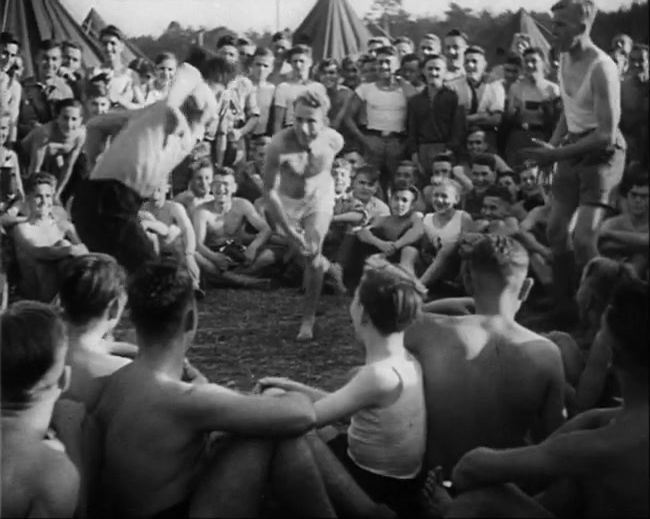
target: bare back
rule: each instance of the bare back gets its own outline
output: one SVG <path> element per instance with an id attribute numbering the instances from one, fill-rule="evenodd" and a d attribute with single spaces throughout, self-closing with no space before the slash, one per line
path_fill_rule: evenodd
<path id="1" fill-rule="evenodd" d="M 500 448 L 520 446 L 525 444 L 527 434 L 535 422 L 541 418 L 549 404 L 550 389 L 553 385 L 562 387 L 563 377 L 560 353 L 556 346 L 549 341 L 518 325 L 505 322 L 501 319 L 483 316 L 450 317 L 430 314 L 422 316 L 407 332 L 405 342 L 408 349 L 416 354 L 423 367 L 428 422 L 427 455 L 429 467 L 440 465 L 449 472 L 461 456 L 474 447 L 485 446 Z M 560 389 L 555 405 L 558 425 L 561 421 L 562 394 Z"/>

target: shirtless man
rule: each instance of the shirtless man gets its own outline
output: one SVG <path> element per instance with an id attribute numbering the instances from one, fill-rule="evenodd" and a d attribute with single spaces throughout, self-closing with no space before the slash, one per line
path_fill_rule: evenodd
<path id="1" fill-rule="evenodd" d="M 334 182 L 331 173 L 333 160 L 343 147 L 343 138 L 337 132 L 326 127 L 326 115 L 329 109 L 329 99 L 317 90 L 308 90 L 296 99 L 294 106 L 294 125 L 276 134 L 268 146 L 264 172 L 264 185 L 267 204 L 272 216 L 291 243 L 305 257 L 305 298 L 304 311 L 297 340 L 312 340 L 317 303 L 322 289 L 323 277 L 329 266 L 321 252 L 323 242 L 329 228 L 333 213 L 335 197 Z"/>
<path id="2" fill-rule="evenodd" d="M 453 470 L 453 483 L 458 491 L 479 489 L 462 495 L 453 503 L 448 517 L 533 517 L 550 516 L 549 512 L 559 517 L 647 517 L 649 512 L 648 487 L 649 472 L 648 423 L 648 286 L 644 282 L 633 280 L 622 283 L 616 290 L 604 317 L 602 333 L 606 335 L 614 353 L 613 363 L 623 391 L 623 406 L 618 408 L 595 409 L 576 416 L 539 445 L 513 449 L 497 450 L 479 447 L 465 455 Z M 512 488 L 480 487 L 508 482 L 524 483 L 541 475 L 552 483 L 535 501 Z"/>
<path id="3" fill-rule="evenodd" d="M 87 151 L 89 162 L 93 164 L 98 154 L 103 150 L 106 140 L 113 135 L 110 144 L 76 194 L 72 207 L 72 215 L 82 238 L 91 250 L 111 254 L 129 271 L 133 271 L 146 260 L 155 258 L 155 251 L 138 218 L 138 212 L 143 200 L 150 198 L 156 188 L 166 181 L 171 172 L 192 150 L 197 141 L 203 138 L 206 123 L 216 115 L 216 99 L 198 70 L 186 63 L 179 67 L 167 98 L 140 110 L 108 113 L 94 118 L 87 125 Z"/>
<path id="4" fill-rule="evenodd" d="M 196 208 L 207 202 L 211 202 L 215 199 L 211 192 L 211 188 L 214 172 L 212 164 L 208 158 L 202 158 L 190 165 L 191 175 L 190 181 L 187 189 L 174 197 L 174 201 L 180 203 L 185 209 L 190 220 L 192 220 Z"/>
<path id="5" fill-rule="evenodd" d="M 253 517 L 258 515 L 260 497 L 269 475 L 274 481 L 275 494 L 295 517 L 335 517 L 335 512 L 320 474 L 326 471 L 314 464 L 310 446 L 296 435 L 304 433 L 316 424 L 314 410 L 309 397 L 292 392 L 270 395 L 246 395 L 204 381 L 191 384 L 180 381 L 184 358 L 197 327 L 197 310 L 190 277 L 174 263 L 147 262 L 134 276 L 128 290 L 131 317 L 138 337 L 139 355 L 134 361 L 111 376 L 94 411 L 86 422 L 86 439 L 100 457 L 97 465 L 102 476 L 96 479 L 103 487 L 91 489 L 91 517 L 98 516 L 98 494 L 110 517 L 187 517 Z M 345 501 L 345 490 L 335 496 Z M 353 487 L 355 483 L 348 477 L 345 483 Z"/>
<path id="6" fill-rule="evenodd" d="M 479 238 L 467 253 L 465 245 L 461 243 L 461 252 L 464 257 L 463 271 L 466 288 L 474 297 L 476 315 L 453 317 L 426 313 L 406 333 L 406 347 L 420 359 L 423 370 L 428 421 L 427 436 L 427 466 L 431 468 L 441 465 L 447 478 L 453 466 L 468 451 L 481 445 L 499 448 L 524 446 L 529 436 L 537 440 L 545 437 L 563 423 L 564 376 L 560 351 L 553 343 L 516 323 L 514 318 L 533 283 L 527 278 L 528 254 L 519 243 L 506 236 L 485 235 Z"/>
<path id="7" fill-rule="evenodd" d="M 247 286 L 262 285 L 266 280 L 250 278 L 272 264 L 276 259 L 273 252 L 264 246 L 271 235 L 271 228 L 248 200 L 233 196 L 237 189 L 234 173 L 230 168 L 220 168 L 215 172 L 212 188 L 215 201 L 205 203 L 196 209 L 193 222 L 197 240 L 197 250 L 196 257 L 200 268 L 207 275 L 220 278 Z M 242 243 L 241 238 L 246 222 L 258 231 L 253 240 L 246 247 Z M 229 254 L 229 244 L 241 249 L 242 259 Z M 244 269 L 237 273 L 227 271 L 232 267 L 243 262 Z"/>
<path id="8" fill-rule="evenodd" d="M 576 314 L 572 297 L 582 270 L 589 260 L 597 255 L 597 232 L 604 217 L 612 205 L 612 196 L 623 175 L 626 144 L 618 128 L 621 114 L 620 82 L 616 66 L 612 59 L 591 40 L 590 33 L 597 11 L 593 0 L 561 0 L 553 6 L 555 46 L 562 52 L 560 56 L 559 83 L 564 110 L 549 143 L 539 143 L 538 148 L 524 148 L 521 155 L 542 164 L 557 162 L 557 172 L 553 178 L 551 210 L 547 230 L 550 247 L 553 253 L 554 296 L 558 322 L 569 323 Z M 575 228 L 571 234 L 570 224 L 576 210 Z"/>
<path id="9" fill-rule="evenodd" d="M 72 517 L 76 508 L 79 489 L 79 474 L 65 453 L 60 441 L 46 439 L 54 405 L 69 380 L 69 372 L 65 365 L 67 345 L 64 325 L 50 306 L 32 301 L 21 301 L 8 308 L 0 317 L 2 342 L 1 355 L 1 385 L 2 405 L 1 410 L 2 454 L 1 487 L 2 500 L 0 516 L 5 517 Z"/>
<path id="10" fill-rule="evenodd" d="M 68 221 L 53 216 L 53 202 L 56 185 L 56 180 L 51 174 L 39 173 L 31 177 L 27 189 L 27 203 L 29 210 L 27 221 L 17 224 L 12 235 L 15 240 L 17 260 L 20 268 L 19 290 L 22 297 L 50 303 L 57 293 L 59 272 L 62 260 L 75 256 L 86 254 L 89 250 L 80 242 L 73 225 Z"/>

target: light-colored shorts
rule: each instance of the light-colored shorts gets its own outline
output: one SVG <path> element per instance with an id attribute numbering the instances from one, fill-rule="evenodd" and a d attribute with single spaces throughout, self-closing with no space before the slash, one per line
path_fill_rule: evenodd
<path id="1" fill-rule="evenodd" d="M 325 190 L 321 193 L 300 199 L 291 198 L 281 193 L 279 195 L 282 205 L 288 220 L 289 226 L 299 232 L 304 232 L 304 222 L 309 217 L 319 213 L 323 213 L 332 216 L 335 204 L 334 191 Z"/>

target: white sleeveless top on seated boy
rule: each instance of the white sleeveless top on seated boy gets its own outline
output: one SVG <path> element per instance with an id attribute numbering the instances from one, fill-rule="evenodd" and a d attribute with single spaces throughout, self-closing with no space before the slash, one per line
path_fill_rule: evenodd
<path id="1" fill-rule="evenodd" d="M 399 397 L 392 403 L 386 406 L 362 409 L 353 415 L 348 430 L 348 455 L 358 466 L 367 471 L 378 475 L 400 479 L 410 479 L 416 477 L 421 470 L 426 444 L 426 416 L 423 383 L 421 367 L 416 359 L 408 353 L 402 362 L 391 359 L 385 360 L 386 366 L 394 371 L 400 379 L 401 389 Z"/>
<path id="2" fill-rule="evenodd" d="M 438 249 L 447 244 L 451 243 L 455 243 L 459 240 L 462 229 L 462 224 L 463 214 L 468 214 L 462 210 L 456 210 L 451 219 L 442 227 L 438 226 L 433 218 L 435 213 L 429 213 L 425 215 L 422 222 L 426 236 L 432 245 Z"/>

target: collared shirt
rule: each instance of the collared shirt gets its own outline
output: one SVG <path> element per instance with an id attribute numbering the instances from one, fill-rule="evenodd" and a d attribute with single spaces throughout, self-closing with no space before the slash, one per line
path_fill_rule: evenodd
<path id="1" fill-rule="evenodd" d="M 411 98 L 408 103 L 408 120 L 407 125 L 409 154 L 416 153 L 420 144 L 431 143 L 443 143 L 452 149 L 460 145 L 462 137 L 463 125 L 458 103 L 458 94 L 446 86 L 436 92 L 435 96 L 432 100 L 427 89 Z"/>
<path id="2" fill-rule="evenodd" d="M 476 89 L 476 94 L 478 98 L 478 104 L 476 112 L 471 111 L 472 105 L 472 88 L 469 83 L 467 77 L 463 76 L 462 79 L 458 78 L 451 81 L 447 81 L 447 86 L 455 90 L 458 95 L 460 105 L 463 106 L 468 114 L 485 112 L 490 113 L 503 112 L 505 108 L 505 101 L 506 99 L 505 90 L 502 82 L 498 81 L 489 82 L 486 77 L 483 78 Z"/>
<path id="3" fill-rule="evenodd" d="M 39 82 L 35 77 L 26 79 L 23 83 L 23 94 L 21 100 L 20 111 L 18 121 L 18 137 L 21 138 L 27 135 L 36 124 L 44 124 L 54 118 L 54 105 L 57 101 L 74 97 L 73 91 L 65 80 L 57 76 L 50 78 L 44 83 Z"/>
<path id="4" fill-rule="evenodd" d="M 640 120 L 648 125 L 648 114 L 647 109 L 643 109 L 643 105 L 647 106 L 648 99 L 650 91 L 650 81 L 642 81 L 636 76 L 632 76 L 625 79 L 621 84 L 621 119 L 620 126 L 622 131 L 626 133 L 633 133 L 639 131 L 638 124 Z"/>
<path id="5" fill-rule="evenodd" d="M 508 109 L 510 113 L 519 112 L 523 122 L 529 125 L 541 126 L 545 125 L 547 121 L 544 110 L 544 103 L 548 103 L 558 99 L 560 95 L 559 86 L 552 82 L 543 78 L 538 85 L 526 79 L 522 79 L 514 83 L 510 89 L 508 104 Z"/>

